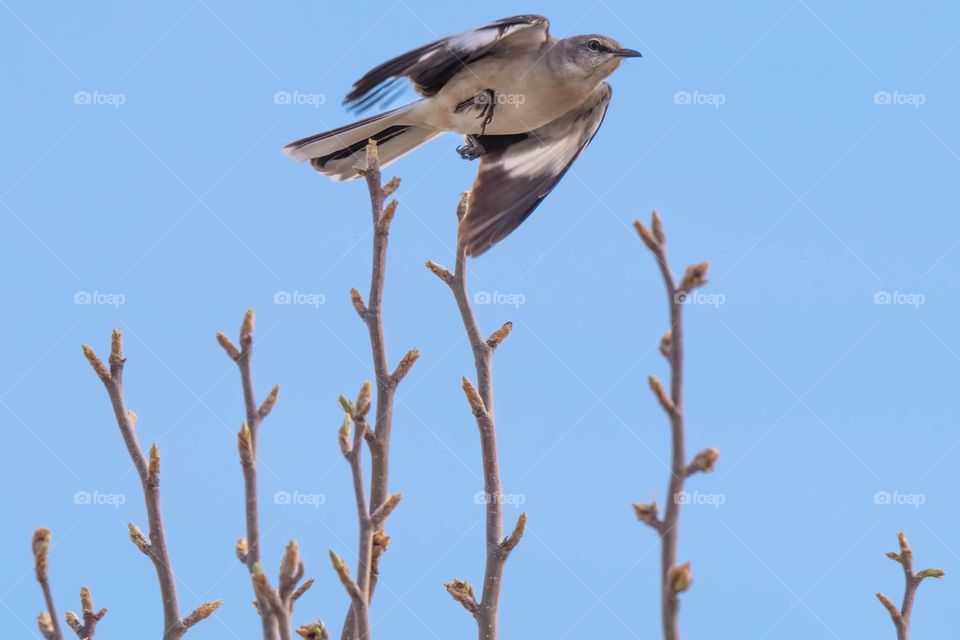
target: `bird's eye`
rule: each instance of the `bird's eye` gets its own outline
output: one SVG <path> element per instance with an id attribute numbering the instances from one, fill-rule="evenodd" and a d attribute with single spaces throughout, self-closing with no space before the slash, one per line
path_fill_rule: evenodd
<path id="1" fill-rule="evenodd" d="M 598 40 L 594 39 L 588 42 L 588 48 L 592 51 L 597 51 L 601 50 L 601 44 Z"/>

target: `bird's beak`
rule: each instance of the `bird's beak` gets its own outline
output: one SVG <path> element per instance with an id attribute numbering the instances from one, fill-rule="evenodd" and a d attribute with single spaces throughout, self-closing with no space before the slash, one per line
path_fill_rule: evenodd
<path id="1" fill-rule="evenodd" d="M 616 56 L 625 58 L 642 57 L 642 55 L 639 51 L 632 49 L 623 48 L 615 51 L 612 53 Z"/>

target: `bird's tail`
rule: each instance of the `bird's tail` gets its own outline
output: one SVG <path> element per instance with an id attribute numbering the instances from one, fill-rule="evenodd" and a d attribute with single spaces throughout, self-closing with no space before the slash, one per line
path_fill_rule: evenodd
<path id="1" fill-rule="evenodd" d="M 436 129 L 411 124 L 410 112 L 418 103 L 414 103 L 343 127 L 292 142 L 284 147 L 285 154 L 297 161 L 310 161 L 315 170 L 337 181 L 347 180 L 357 177 L 354 166 L 363 166 L 365 160 L 365 146 L 371 138 L 378 143 L 380 165 L 385 166 L 429 141 L 442 132 Z"/>

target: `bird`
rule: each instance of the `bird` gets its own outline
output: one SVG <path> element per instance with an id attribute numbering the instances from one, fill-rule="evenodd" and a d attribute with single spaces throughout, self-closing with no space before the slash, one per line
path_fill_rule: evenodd
<path id="1" fill-rule="evenodd" d="M 641 57 L 641 53 L 601 34 L 581 35 L 557 39 L 549 33 L 549 19 L 538 15 L 517 15 L 435 41 L 398 56 L 370 70 L 354 84 L 343 102 L 349 109 L 360 113 L 389 101 L 409 80 L 421 98 L 411 103 L 335 129 L 292 142 L 284 147 L 285 154 L 296 161 L 309 161 L 314 169 L 336 181 L 356 179 L 369 139 L 377 142 L 381 167 L 391 163 L 447 131 L 464 135 L 464 144 L 456 149 L 463 159 L 480 161 L 466 212 L 459 224 L 458 241 L 469 257 L 479 256 L 515 230 L 541 203 L 596 134 L 604 119 L 613 91 L 605 79 L 627 58 Z"/>

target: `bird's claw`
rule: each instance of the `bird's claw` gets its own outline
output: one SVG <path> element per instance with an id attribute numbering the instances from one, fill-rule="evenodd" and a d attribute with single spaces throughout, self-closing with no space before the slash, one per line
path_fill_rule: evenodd
<path id="1" fill-rule="evenodd" d="M 457 147 L 456 151 L 463 160 L 475 160 L 484 154 L 486 150 L 476 137 L 472 135 L 465 136 L 466 144 Z"/>

